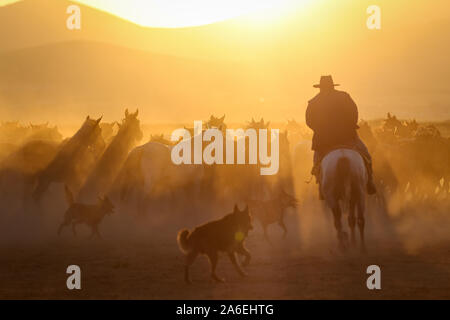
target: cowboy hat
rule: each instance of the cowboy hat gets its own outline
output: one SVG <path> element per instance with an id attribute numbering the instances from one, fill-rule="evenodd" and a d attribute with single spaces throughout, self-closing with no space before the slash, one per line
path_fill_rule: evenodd
<path id="1" fill-rule="evenodd" d="M 329 76 L 321 76 L 320 81 L 320 83 L 318 84 L 313 85 L 313 87 L 317 88 L 332 87 L 339 86 L 339 84 L 334 84 L 333 80 L 331 75 L 327 75 Z"/>

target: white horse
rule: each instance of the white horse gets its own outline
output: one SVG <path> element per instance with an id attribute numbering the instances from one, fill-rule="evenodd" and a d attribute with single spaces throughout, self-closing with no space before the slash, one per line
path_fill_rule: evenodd
<path id="1" fill-rule="evenodd" d="M 321 173 L 320 186 L 326 204 L 333 212 L 335 228 L 336 228 L 340 247 L 343 251 L 346 247 L 348 239 L 347 233 L 342 230 L 341 217 L 344 208 L 349 208 L 349 213 L 348 222 L 351 232 L 351 240 L 353 245 L 356 245 L 355 232 L 355 226 L 357 221 L 360 234 L 361 242 L 361 251 L 365 251 L 364 232 L 364 227 L 365 221 L 364 217 L 367 181 L 368 177 L 366 167 L 362 157 L 357 151 L 349 149 L 338 149 L 331 152 L 324 157 L 321 163 Z"/>

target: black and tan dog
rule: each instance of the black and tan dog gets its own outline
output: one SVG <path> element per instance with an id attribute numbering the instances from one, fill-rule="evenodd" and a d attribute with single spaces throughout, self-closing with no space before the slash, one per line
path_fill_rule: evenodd
<path id="1" fill-rule="evenodd" d="M 244 242 L 249 230 L 253 229 L 251 217 L 249 213 L 248 206 L 241 212 L 235 204 L 233 212 L 218 220 L 210 222 L 196 228 L 191 233 L 186 229 L 179 231 L 177 239 L 180 249 L 186 254 L 185 277 L 185 281 L 190 283 L 189 272 L 189 268 L 199 254 L 204 254 L 208 256 L 211 264 L 211 277 L 218 282 L 224 282 L 224 280 L 218 277 L 215 272 L 218 260 L 218 252 L 226 252 L 237 271 L 242 276 L 246 275 L 239 265 L 236 259 L 235 253 L 245 256 L 244 266 L 250 262 L 251 256 L 245 247 Z"/>
<path id="2" fill-rule="evenodd" d="M 62 228 L 71 224 L 73 233 L 76 237 L 76 230 L 75 228 L 77 224 L 85 224 L 91 227 L 92 231 L 91 237 L 95 235 L 101 238 L 98 228 L 98 226 L 103 219 L 105 215 L 113 213 L 114 207 L 108 197 L 99 198 L 98 203 L 90 205 L 86 204 L 76 203 L 70 190 L 69 190 L 67 186 L 65 188 L 66 195 L 66 199 L 70 207 L 66 210 L 64 220 L 61 224 L 58 230 L 58 236 L 61 232 Z"/>

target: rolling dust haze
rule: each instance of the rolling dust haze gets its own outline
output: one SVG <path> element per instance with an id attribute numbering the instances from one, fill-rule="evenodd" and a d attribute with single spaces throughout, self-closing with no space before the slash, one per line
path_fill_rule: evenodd
<path id="1" fill-rule="evenodd" d="M 73 298 L 60 284 L 65 282 L 61 266 L 77 262 L 86 270 L 87 288 L 77 297 L 178 299 L 253 298 L 372 298 L 355 284 L 366 275 L 357 269 L 374 261 L 386 267 L 387 279 L 394 279 L 380 297 L 385 298 L 449 297 L 447 260 L 441 256 L 450 240 L 450 69 L 446 67 L 450 54 L 449 37 L 448 1 L 379 1 L 383 10 L 383 26 L 377 33 L 365 28 L 366 8 L 372 1 L 315 1 L 314 5 L 292 9 L 284 18 L 265 24 L 245 16 L 201 26 L 181 28 L 147 28 L 83 4 L 81 29 L 73 32 L 65 29 L 65 9 L 72 1 L 26 0 L 0 7 L 0 275 L 0 298 Z M 312 87 L 323 74 L 332 74 L 343 90 L 349 92 L 359 107 L 360 135 L 372 154 L 377 195 L 367 196 L 366 225 L 368 254 L 362 256 L 353 248 L 347 256 L 339 252 L 331 211 L 318 198 L 317 186 L 312 178 L 311 130 L 304 123 L 305 106 L 318 91 Z M 269 241 L 264 238 L 258 212 L 252 212 L 255 228 L 250 232 L 246 243 L 252 255 L 249 280 L 237 281 L 229 262 L 221 261 L 217 269 L 231 280 L 223 287 L 202 283 L 193 290 L 180 285 L 184 260 L 176 245 L 176 233 L 183 228 L 191 229 L 232 212 L 235 203 L 242 208 L 249 202 L 276 199 L 282 191 L 298 200 L 297 208 L 287 208 L 283 214 L 288 231 L 285 239 L 277 221 L 269 226 Z M 244 128 L 280 129 L 280 170 L 271 177 L 260 176 L 258 165 L 175 166 L 170 160 L 170 134 L 179 127 L 188 130 L 196 118 L 220 130 Z M 80 224 L 74 237 L 71 224 L 56 234 L 72 202 L 100 207 L 107 197 L 114 206 L 114 213 L 105 215 L 98 228 L 101 238 L 90 239 L 91 227 Z M 204 281 L 209 267 L 204 261 L 193 266 L 192 277 Z M 422 281 L 415 287 L 409 284 L 416 275 Z M 435 291 L 419 291 L 421 282 Z M 348 233 L 347 214 L 341 220 Z"/>

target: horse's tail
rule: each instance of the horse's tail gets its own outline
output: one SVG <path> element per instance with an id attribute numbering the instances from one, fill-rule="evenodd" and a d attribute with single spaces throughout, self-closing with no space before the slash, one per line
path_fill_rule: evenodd
<path id="1" fill-rule="evenodd" d="M 335 178 L 336 182 L 336 193 L 341 195 L 345 193 L 345 184 L 348 179 L 348 178 L 350 171 L 350 160 L 346 157 L 342 157 L 338 159 L 336 167 L 336 174 Z"/>

